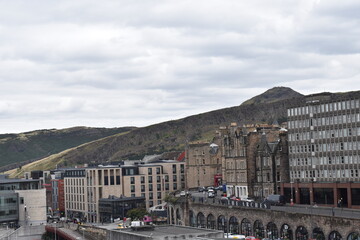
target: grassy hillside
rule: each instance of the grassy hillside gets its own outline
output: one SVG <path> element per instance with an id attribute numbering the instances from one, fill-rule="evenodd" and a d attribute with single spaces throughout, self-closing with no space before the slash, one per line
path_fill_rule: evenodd
<path id="1" fill-rule="evenodd" d="M 95 140 L 119 133 L 126 132 L 134 129 L 133 127 L 119 128 L 97 128 L 75 127 L 71 128 L 58 130 L 54 129 L 48 130 L 41 130 L 17 134 L 4 134 L 0 135 L 0 165 L 1 169 L 12 168 L 22 162 L 29 162 L 43 158 L 63 151 L 70 148 Z"/>
<path id="2" fill-rule="evenodd" d="M 123 159 L 138 159 L 147 154 L 153 154 L 162 153 L 166 151 L 183 151 L 187 141 L 210 140 L 214 137 L 215 131 L 222 125 L 226 125 L 236 121 L 239 125 L 248 123 L 261 122 L 272 123 L 275 119 L 280 123 L 286 120 L 286 108 L 289 103 L 295 103 L 303 100 L 302 94 L 297 98 L 293 97 L 294 90 L 288 89 L 290 97 L 287 99 L 273 100 L 269 103 L 255 100 L 254 103 L 223 109 L 196 115 L 177 120 L 165 122 L 141 128 L 134 129 L 124 134 L 118 134 L 85 144 L 60 153 L 11 171 L 12 176 L 22 175 L 24 171 L 28 171 L 38 169 L 53 169 L 56 164 L 61 167 L 84 163 L 103 163 L 107 161 L 115 161 Z M 265 93 L 256 97 L 264 99 L 268 93 Z"/>

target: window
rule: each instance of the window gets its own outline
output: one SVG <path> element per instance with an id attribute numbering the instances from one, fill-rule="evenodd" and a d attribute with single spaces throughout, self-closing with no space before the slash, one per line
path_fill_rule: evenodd
<path id="1" fill-rule="evenodd" d="M 173 183 L 173 190 L 177 190 L 177 183 Z"/>
<path id="2" fill-rule="evenodd" d="M 153 185 L 151 184 L 149 184 L 149 191 L 153 191 Z"/>
<path id="3" fill-rule="evenodd" d="M 157 184 L 157 191 L 161 191 L 161 184 Z"/>
<path id="4" fill-rule="evenodd" d="M 165 183 L 165 190 L 169 190 L 169 183 Z"/>
<path id="5" fill-rule="evenodd" d="M 133 184 L 135 184 L 135 177 L 131 177 L 130 179 L 130 183 Z"/>
<path id="6" fill-rule="evenodd" d="M 148 168 L 148 174 L 151 175 L 152 175 L 152 168 Z"/>
<path id="7" fill-rule="evenodd" d="M 145 192 L 145 185 L 141 185 L 141 192 Z"/>
<path id="8" fill-rule="evenodd" d="M 132 193 L 135 192 L 135 185 L 131 185 L 131 191 Z"/>
<path id="9" fill-rule="evenodd" d="M 160 169 L 161 171 L 160 167 L 157 167 L 156 170 L 156 174 L 160 174 L 161 173 Z"/>
<path id="10" fill-rule="evenodd" d="M 177 180 L 177 175 L 173 175 L 173 181 L 176 182 Z"/>
<path id="11" fill-rule="evenodd" d="M 165 175 L 165 182 L 169 182 L 169 176 L 167 175 Z"/>
<path id="12" fill-rule="evenodd" d="M 141 176 L 141 182 L 142 184 L 145 183 L 145 177 L 143 176 Z"/>
<path id="13" fill-rule="evenodd" d="M 181 164 L 180 167 L 180 172 L 183 173 L 184 173 L 184 164 Z"/>
<path id="14" fill-rule="evenodd" d="M 174 165 L 176 164 L 172 165 L 172 172 L 175 173 L 176 173 L 176 165 Z"/>
<path id="15" fill-rule="evenodd" d="M 148 183 L 152 183 L 153 181 L 152 180 L 152 176 L 148 176 Z"/>
<path id="16" fill-rule="evenodd" d="M 157 176 L 156 179 L 157 183 L 160 183 L 161 181 L 161 176 Z"/>

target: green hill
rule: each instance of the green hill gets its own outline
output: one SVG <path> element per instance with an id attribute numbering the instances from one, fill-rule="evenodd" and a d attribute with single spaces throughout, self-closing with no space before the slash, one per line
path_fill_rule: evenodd
<path id="1" fill-rule="evenodd" d="M 288 105 L 304 100 L 303 96 L 288 88 L 276 88 L 272 91 L 268 91 L 260 95 L 253 98 L 253 103 L 227 108 L 187 117 L 182 119 L 171 121 L 161 123 L 141 128 L 136 128 L 125 133 L 117 134 L 110 136 L 72 148 L 60 153 L 45 158 L 9 172 L 12 176 L 17 176 L 22 175 L 24 171 L 37 170 L 45 170 L 52 169 L 56 166 L 71 166 L 83 163 L 103 163 L 109 161 L 116 161 L 124 159 L 139 159 L 148 154 L 156 154 L 168 151 L 184 151 L 186 142 L 207 140 L 212 141 L 216 130 L 222 125 L 226 125 L 236 121 L 239 125 L 251 123 L 272 123 L 275 119 L 280 123 L 286 120 L 286 109 Z M 278 100 L 266 95 L 276 96 L 277 90 L 281 91 L 282 98 Z M 256 100 L 258 99 L 271 99 L 271 102 Z M 287 91 L 289 98 L 286 98 Z"/>
<path id="2" fill-rule="evenodd" d="M 0 171 L 4 171 L 5 169 L 9 169 L 40 159 L 63 151 L 70 148 L 95 140 L 119 133 L 126 132 L 134 129 L 133 127 L 117 128 L 99 128 L 77 127 L 58 130 L 54 129 L 46 130 L 40 130 L 17 134 L 0 134 Z"/>

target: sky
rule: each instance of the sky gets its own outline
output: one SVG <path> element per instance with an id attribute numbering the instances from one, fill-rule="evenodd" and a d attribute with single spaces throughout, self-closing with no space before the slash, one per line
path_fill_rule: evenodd
<path id="1" fill-rule="evenodd" d="M 325 92 L 340 92 L 360 90 L 360 1 L 316 0 L 293 1 L 285 0 L 253 0 L 249 1 L 229 0 L 155 0 L 109 0 L 105 1 L 79 0 L 36 0 L 0 0 L 0 133 L 16 133 L 40 129 L 65 128 L 77 126 L 102 127 L 144 126 L 223 108 L 240 105 L 244 101 L 276 86 L 285 86 L 303 94 Z"/>

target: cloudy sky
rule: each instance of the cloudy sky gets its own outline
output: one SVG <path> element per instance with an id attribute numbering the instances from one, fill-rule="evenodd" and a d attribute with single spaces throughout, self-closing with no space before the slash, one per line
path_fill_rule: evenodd
<path id="1" fill-rule="evenodd" d="M 194 0 L 168 1 L 155 0 L 116 0 L 98 1 L 72 0 L 66 1 L 40 0 L 34 1 L 0 0 L 0 133 L 14 133 L 39 129 L 79 126 L 102 127 L 143 126 L 222 108 L 239 105 L 244 101 L 275 86 L 287 86 L 303 94 L 327 91 L 334 92 L 360 90 L 360 1 L 316 0 L 301 1 L 275 0 Z"/>

